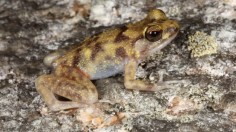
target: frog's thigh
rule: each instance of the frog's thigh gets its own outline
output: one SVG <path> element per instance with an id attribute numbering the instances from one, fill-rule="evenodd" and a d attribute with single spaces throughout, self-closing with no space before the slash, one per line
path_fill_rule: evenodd
<path id="1" fill-rule="evenodd" d="M 97 93 L 97 92 L 94 85 L 87 85 L 78 83 L 74 81 L 67 78 L 53 75 L 44 75 L 39 77 L 36 81 L 36 88 L 37 90 L 41 95 L 51 110 L 55 111 L 73 108 L 83 107 L 84 105 L 96 102 L 98 100 Z M 72 100 L 73 101 L 60 101 L 56 98 L 54 94 L 56 94 Z"/>
<path id="2" fill-rule="evenodd" d="M 157 91 L 159 90 L 156 85 L 145 81 L 137 80 L 135 78 L 135 74 L 137 69 L 137 65 L 138 65 L 137 61 L 133 60 L 130 60 L 125 67 L 125 75 L 124 82 L 125 82 L 124 84 L 127 89 L 133 89 L 145 91 Z"/>
<path id="3" fill-rule="evenodd" d="M 68 66 L 58 66 L 55 70 L 55 75 L 58 77 L 56 78 L 62 80 L 58 82 L 61 82 L 56 85 L 58 86 L 53 87 L 53 89 L 54 93 L 72 100 L 72 101 L 81 102 L 89 104 L 96 102 L 98 99 L 98 95 L 96 87 L 94 85 L 88 77 L 86 77 L 80 69 Z"/>

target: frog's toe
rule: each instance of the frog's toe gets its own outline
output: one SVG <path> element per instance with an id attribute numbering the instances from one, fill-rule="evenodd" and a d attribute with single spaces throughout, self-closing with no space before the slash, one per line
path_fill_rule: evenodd
<path id="1" fill-rule="evenodd" d="M 68 109 L 77 108 L 82 108 L 86 106 L 87 106 L 87 104 L 77 103 L 79 102 L 68 101 L 64 101 L 54 100 L 56 101 L 52 104 L 48 104 L 49 109 L 52 111 L 59 111 Z"/>
<path id="2" fill-rule="evenodd" d="M 191 81 L 187 80 L 171 80 L 169 81 L 165 81 L 159 82 L 156 84 L 155 85 L 153 88 L 153 91 L 159 91 L 165 89 L 177 89 L 175 88 L 180 86 L 180 85 L 184 87 L 185 87 L 191 83 Z"/>

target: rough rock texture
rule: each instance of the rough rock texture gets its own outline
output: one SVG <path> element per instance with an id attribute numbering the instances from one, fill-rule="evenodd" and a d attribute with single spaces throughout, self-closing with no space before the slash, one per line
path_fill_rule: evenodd
<path id="1" fill-rule="evenodd" d="M 121 1 L 109 0 L 92 1 L 86 0 L 53 0 L 49 1 L 43 0 L 0 0 L 0 125 L 1 131 L 119 131 L 174 131 L 236 131 L 236 12 L 236 0 L 157 0 L 138 0 L 140 1 L 130 0 Z M 101 106 L 108 105 L 109 109 L 102 109 L 105 116 L 109 116 L 119 113 L 123 113 L 127 116 L 115 125 L 109 124 L 103 127 L 93 127 L 100 124 L 99 120 L 90 124 L 84 124 L 86 117 L 81 119 L 81 110 L 75 110 L 71 112 L 50 112 L 45 105 L 35 88 L 34 83 L 35 78 L 42 74 L 48 73 L 52 70 L 43 65 L 42 61 L 44 56 L 54 50 L 70 46 L 80 42 L 87 36 L 91 36 L 95 33 L 103 31 L 105 27 L 139 20 L 145 17 L 146 11 L 156 8 L 160 8 L 170 17 L 179 21 L 182 26 L 181 31 L 176 39 L 168 46 L 159 53 L 151 57 L 140 65 L 137 77 L 149 80 L 155 83 L 159 78 L 159 72 L 165 72 L 164 80 L 169 81 L 177 80 L 173 88 L 151 93 L 124 90 L 122 74 L 105 79 L 94 81 L 99 91 L 99 99 L 104 101 Z M 218 53 L 194 58 L 190 57 L 191 53 L 188 49 L 189 43 L 188 38 L 196 33 L 197 31 L 206 33 L 208 35 L 214 37 L 218 47 Z"/>

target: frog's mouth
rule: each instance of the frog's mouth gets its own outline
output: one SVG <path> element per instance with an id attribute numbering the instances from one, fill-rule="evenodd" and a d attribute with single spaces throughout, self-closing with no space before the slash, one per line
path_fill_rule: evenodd
<path id="1" fill-rule="evenodd" d="M 169 37 L 165 39 L 163 39 L 159 41 L 157 41 L 153 43 L 149 46 L 149 54 L 152 54 L 158 51 L 159 51 L 168 45 L 177 35 L 179 31 L 176 32 Z"/>

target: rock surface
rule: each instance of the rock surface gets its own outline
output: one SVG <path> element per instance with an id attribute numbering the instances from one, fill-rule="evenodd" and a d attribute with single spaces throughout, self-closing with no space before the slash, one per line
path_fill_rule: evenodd
<path id="1" fill-rule="evenodd" d="M 196 0 L 192 1 L 186 0 L 142 0 L 138 1 L 132 0 L 121 1 L 109 0 L 102 0 L 98 2 L 94 0 L 53 0 L 49 1 L 43 0 L 0 0 L 0 8 L 0 124 L 1 131 L 121 131 L 181 131 L 236 131 L 236 9 L 236 0 Z M 87 36 L 103 31 L 105 27 L 109 27 L 139 20 L 145 17 L 146 12 L 155 8 L 162 9 L 168 16 L 179 21 L 182 27 L 178 37 L 167 47 L 144 62 L 140 64 L 137 77 L 149 80 L 155 83 L 159 78 L 159 72 L 165 72 L 164 80 L 169 81 L 177 80 L 174 85 L 174 89 L 163 90 L 155 93 L 150 93 L 125 90 L 123 83 L 123 76 L 119 75 L 105 79 L 94 81 L 99 91 L 99 97 L 102 103 L 97 108 L 102 108 L 96 112 L 101 113 L 110 120 L 118 120 L 115 115 L 122 118 L 119 123 L 110 122 L 101 127 L 103 120 L 98 115 L 88 123 L 86 119 L 90 119 L 89 115 L 81 115 L 81 110 L 74 110 L 67 112 L 50 112 L 35 89 L 34 80 L 41 74 L 49 73 L 52 70 L 43 65 L 43 57 L 54 50 L 70 46 L 80 42 Z M 188 50 L 189 42 L 188 40 L 189 36 L 193 36 L 197 32 L 203 32 L 213 37 L 218 45 L 217 53 L 198 57 L 191 57 L 191 51 Z M 93 107 L 82 110 L 89 113 Z"/>

